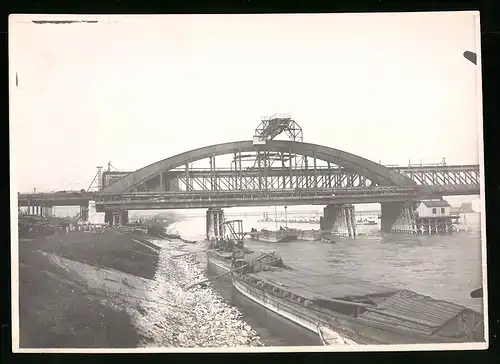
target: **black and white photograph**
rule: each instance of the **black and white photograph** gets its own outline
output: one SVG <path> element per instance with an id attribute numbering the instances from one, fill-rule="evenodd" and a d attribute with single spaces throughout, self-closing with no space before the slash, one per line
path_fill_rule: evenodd
<path id="1" fill-rule="evenodd" d="M 13 352 L 253 352 L 439 350 L 486 349 L 488 345 L 480 22 L 479 11 L 450 12 L 197 15 L 11 15 L 9 19 L 9 63 L 12 302 Z"/>

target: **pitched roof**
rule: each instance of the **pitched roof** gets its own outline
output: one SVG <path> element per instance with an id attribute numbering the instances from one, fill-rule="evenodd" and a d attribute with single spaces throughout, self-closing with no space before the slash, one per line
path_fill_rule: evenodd
<path id="1" fill-rule="evenodd" d="M 468 308 L 451 302 L 439 300 L 410 291 L 406 290 L 402 290 L 379 303 L 377 309 L 368 311 L 359 316 L 360 320 L 376 321 L 387 326 L 399 326 L 408 330 L 430 334 Z"/>
<path id="2" fill-rule="evenodd" d="M 439 207 L 451 207 L 447 201 L 443 200 L 439 200 L 435 201 L 421 201 L 425 206 L 430 208 Z"/>

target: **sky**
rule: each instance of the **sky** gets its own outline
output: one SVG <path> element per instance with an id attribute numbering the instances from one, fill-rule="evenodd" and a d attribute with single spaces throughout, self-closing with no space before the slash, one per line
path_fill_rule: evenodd
<path id="1" fill-rule="evenodd" d="M 448 164 L 479 164 L 477 81 L 478 69 L 463 57 L 464 50 L 477 51 L 475 13 L 462 13 L 291 15 L 193 15 L 125 17 L 117 16 L 97 18 L 98 23 L 34 24 L 27 18 L 10 16 L 9 22 L 11 162 L 18 191 L 48 191 L 88 188 L 99 166 L 110 164 L 121 170 L 133 170 L 185 151 L 218 143 L 251 139 L 261 116 L 288 112 L 304 130 L 304 141 L 344 150 L 384 164 L 439 163 L 444 156 Z"/>

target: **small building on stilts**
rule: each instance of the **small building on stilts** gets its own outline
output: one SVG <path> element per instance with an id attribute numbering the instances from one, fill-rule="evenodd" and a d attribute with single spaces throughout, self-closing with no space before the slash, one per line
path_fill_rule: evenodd
<path id="1" fill-rule="evenodd" d="M 428 234 L 435 234 L 440 233 L 453 232 L 458 230 L 457 223 L 457 217 L 451 211 L 451 207 L 447 201 L 443 200 L 434 200 L 432 201 L 421 201 L 418 205 L 415 212 L 415 225 L 417 233 Z"/>

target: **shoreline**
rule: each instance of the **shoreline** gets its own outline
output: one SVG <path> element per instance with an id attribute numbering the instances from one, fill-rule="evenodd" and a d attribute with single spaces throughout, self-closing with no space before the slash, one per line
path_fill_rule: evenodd
<path id="1" fill-rule="evenodd" d="M 19 241 L 19 348 L 123 348 L 154 347 L 214 347 L 259 346 L 263 345 L 255 331 L 246 323 L 238 309 L 227 304 L 210 282 L 185 292 L 182 288 L 207 278 L 196 253 L 172 260 L 173 255 L 200 249 L 203 243 L 193 244 L 185 243 L 180 240 L 160 240 L 144 235 L 113 228 L 94 232 L 74 232 L 38 237 L 34 239 Z"/>

